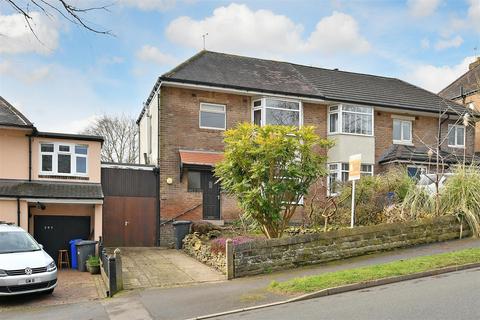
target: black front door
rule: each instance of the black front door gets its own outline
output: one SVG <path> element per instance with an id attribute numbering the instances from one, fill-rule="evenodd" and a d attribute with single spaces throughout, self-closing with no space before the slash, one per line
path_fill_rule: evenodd
<path id="1" fill-rule="evenodd" d="M 44 246 L 44 250 L 56 261 L 58 256 L 58 250 L 68 250 L 70 259 L 69 241 L 75 239 L 89 239 L 90 233 L 90 217 L 86 216 L 43 216 L 39 215 L 34 217 L 34 237 L 38 242 Z"/>
<path id="2" fill-rule="evenodd" d="M 202 178 L 203 202 L 203 219 L 208 220 L 220 220 L 220 187 L 218 183 L 216 183 L 216 178 L 214 177 L 212 172 L 202 172 Z"/>

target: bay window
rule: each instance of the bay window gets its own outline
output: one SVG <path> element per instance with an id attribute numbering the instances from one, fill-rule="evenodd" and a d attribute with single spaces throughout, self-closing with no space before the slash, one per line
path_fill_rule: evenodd
<path id="1" fill-rule="evenodd" d="M 253 102 L 252 119 L 253 123 L 260 126 L 265 125 L 276 125 L 301 126 L 302 122 L 301 115 L 301 105 L 299 101 L 295 101 L 272 98 L 262 98 Z"/>
<path id="2" fill-rule="evenodd" d="M 465 127 L 461 125 L 450 125 L 452 124 L 448 125 L 448 146 L 451 147 L 456 147 L 461 148 L 465 147 Z"/>
<path id="3" fill-rule="evenodd" d="M 367 106 L 347 105 L 329 106 L 328 125 L 328 131 L 330 134 L 341 133 L 364 135 L 373 135 L 373 108 Z"/>
<path id="4" fill-rule="evenodd" d="M 40 174 L 57 175 L 87 175 L 87 169 L 88 145 L 79 145 L 64 143 L 40 143 Z"/>
<path id="5" fill-rule="evenodd" d="M 349 163 L 332 163 L 328 165 L 329 175 L 327 179 L 327 195 L 332 196 L 338 195 L 339 189 L 340 184 L 348 182 L 349 176 Z M 361 164 L 360 172 L 362 176 L 373 176 L 373 165 L 369 164 Z"/>
<path id="6" fill-rule="evenodd" d="M 393 119 L 393 143 L 396 144 L 412 144 L 412 121 L 409 120 Z"/>

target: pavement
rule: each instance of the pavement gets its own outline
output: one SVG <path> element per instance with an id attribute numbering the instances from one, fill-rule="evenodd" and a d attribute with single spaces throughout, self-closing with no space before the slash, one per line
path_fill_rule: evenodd
<path id="1" fill-rule="evenodd" d="M 237 319 L 248 320 L 287 319 L 311 320 L 332 319 L 355 319 L 359 320 L 386 319 L 392 320 L 417 319 L 431 320 L 452 319 L 479 319 L 480 311 L 480 268 L 468 270 L 408 281 L 357 291 L 282 305 L 220 317 L 211 318 L 219 320 L 226 319 L 233 320 Z"/>
<path id="2" fill-rule="evenodd" d="M 143 248 L 120 248 L 122 256 L 122 264 L 124 288 L 128 290 L 135 289 L 155 287 L 167 287 L 182 286 L 210 282 L 223 281 L 226 279 L 223 274 L 185 254 L 181 251 L 169 249 L 155 248 Z"/>
<path id="3" fill-rule="evenodd" d="M 274 294 L 266 289 L 272 280 L 282 281 L 297 277 L 336 271 L 370 265 L 405 259 L 413 257 L 448 252 L 475 247 L 480 247 L 480 239 L 467 239 L 431 244 L 348 259 L 331 263 L 299 268 L 270 274 L 211 283 L 207 283 L 170 288 L 152 288 L 137 290 L 127 290 L 110 299 L 105 299 L 101 301 L 92 301 L 66 306 L 57 306 L 42 308 L 34 308 L 35 312 L 27 311 L 18 309 L 0 313 L 0 319 L 46 319 L 50 320 L 65 319 L 65 312 L 76 314 L 80 310 L 85 309 L 85 314 L 80 313 L 75 319 L 113 319 L 117 320 L 126 319 L 130 320 L 141 319 L 185 319 L 242 308 L 280 301 L 293 297 Z M 381 290 L 377 288 L 369 290 Z"/>

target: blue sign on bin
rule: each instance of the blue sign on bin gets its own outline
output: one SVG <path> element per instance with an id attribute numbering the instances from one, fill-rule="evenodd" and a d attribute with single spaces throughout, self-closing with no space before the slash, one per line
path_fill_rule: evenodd
<path id="1" fill-rule="evenodd" d="M 73 269 L 77 269 L 78 265 L 77 260 L 77 251 L 76 244 L 81 241 L 83 240 L 81 239 L 74 239 L 69 241 L 71 254 L 70 253 L 71 259 L 71 268 Z"/>

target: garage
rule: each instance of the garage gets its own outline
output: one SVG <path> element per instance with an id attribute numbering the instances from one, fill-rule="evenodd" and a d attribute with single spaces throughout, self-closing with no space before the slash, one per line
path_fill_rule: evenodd
<path id="1" fill-rule="evenodd" d="M 90 216 L 68 216 L 54 215 L 50 216 L 46 215 L 34 215 L 34 236 L 37 241 L 44 246 L 44 249 L 56 262 L 59 250 L 68 250 L 69 246 L 69 241 L 73 239 L 90 239 L 91 221 Z"/>

